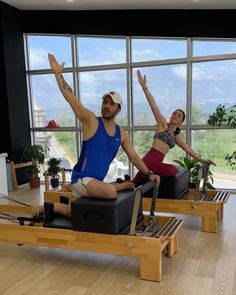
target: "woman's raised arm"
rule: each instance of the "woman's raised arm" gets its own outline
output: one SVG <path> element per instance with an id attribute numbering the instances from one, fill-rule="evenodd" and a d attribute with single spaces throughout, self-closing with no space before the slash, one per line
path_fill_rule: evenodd
<path id="1" fill-rule="evenodd" d="M 143 90 L 148 102 L 150 106 L 156 121 L 158 125 L 161 125 L 165 130 L 167 127 L 167 122 L 166 118 L 162 115 L 156 103 L 154 98 L 149 90 L 147 86 L 147 82 L 146 75 L 142 76 L 141 72 L 138 69 L 137 74 L 138 80 Z"/>

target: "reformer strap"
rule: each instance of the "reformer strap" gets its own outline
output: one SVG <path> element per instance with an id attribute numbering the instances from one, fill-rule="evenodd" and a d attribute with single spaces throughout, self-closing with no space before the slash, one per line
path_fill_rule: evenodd
<path id="1" fill-rule="evenodd" d="M 18 223 L 17 218 L 18 217 L 2 212 L 0 212 L 0 219 L 4 219 L 12 222 Z"/>
<path id="2" fill-rule="evenodd" d="M 19 204 L 27 207 L 30 207 L 30 205 L 17 200 L 13 198 L 8 196 L 1 193 L 0 194 L 0 198 L 8 200 Z"/>
<path id="3" fill-rule="evenodd" d="M 137 222 L 139 209 L 140 203 L 142 200 L 142 196 L 148 191 L 153 188 L 153 194 L 151 207 L 150 212 L 150 216 L 154 216 L 155 209 L 157 196 L 158 191 L 158 187 L 155 181 L 150 181 L 149 182 L 139 187 L 134 191 L 135 195 L 135 199 L 132 216 L 130 230 L 129 234 L 131 235 L 135 235 L 136 234 L 136 230 L 135 232 Z"/>
<path id="4" fill-rule="evenodd" d="M 207 179 L 208 181 L 209 168 L 210 164 L 206 163 L 203 163 L 202 166 L 202 175 L 203 181 L 202 192 L 205 192 L 206 191 Z"/>
<path id="5" fill-rule="evenodd" d="M 203 183 L 201 191 L 204 192 L 205 192 L 206 184 L 207 184 L 207 180 L 209 172 L 209 168 L 210 164 L 206 163 L 203 163 L 200 167 L 198 173 L 198 179 L 196 185 L 196 189 L 199 190 L 200 188 L 200 184 L 202 177 L 203 179 Z"/>

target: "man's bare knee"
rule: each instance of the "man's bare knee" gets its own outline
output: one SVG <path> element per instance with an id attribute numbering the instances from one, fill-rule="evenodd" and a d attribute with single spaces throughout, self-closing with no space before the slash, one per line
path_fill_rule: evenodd
<path id="1" fill-rule="evenodd" d="M 117 197 L 117 192 L 114 186 L 110 184 L 91 180 L 87 185 L 87 196 L 92 197 L 106 199 L 116 199 Z"/>

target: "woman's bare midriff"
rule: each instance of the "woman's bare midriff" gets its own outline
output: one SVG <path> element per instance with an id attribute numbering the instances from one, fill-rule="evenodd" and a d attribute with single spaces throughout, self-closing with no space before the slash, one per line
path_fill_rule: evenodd
<path id="1" fill-rule="evenodd" d="M 167 154 L 169 150 L 169 146 L 165 143 L 162 141 L 158 139 L 154 139 L 153 142 L 152 148 L 156 149 L 157 150 L 163 154 L 165 155 Z"/>

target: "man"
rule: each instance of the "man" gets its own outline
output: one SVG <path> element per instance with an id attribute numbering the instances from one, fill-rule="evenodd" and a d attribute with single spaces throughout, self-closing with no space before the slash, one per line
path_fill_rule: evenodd
<path id="1" fill-rule="evenodd" d="M 126 189 L 134 188 L 133 182 L 115 183 L 106 183 L 102 181 L 107 174 L 110 164 L 116 155 L 120 144 L 130 160 L 149 180 L 153 181 L 160 182 L 160 177 L 151 173 L 144 163 L 135 151 L 133 147 L 126 131 L 115 124 L 115 117 L 120 112 L 122 101 L 120 95 L 115 92 L 106 93 L 102 98 L 103 99 L 101 111 L 103 117 L 96 117 L 95 114 L 83 106 L 79 99 L 77 99 L 69 85 L 67 84 L 62 75 L 64 67 L 64 63 L 60 65 L 52 54 L 48 54 L 50 65 L 54 73 L 60 90 L 67 102 L 69 103 L 75 114 L 82 124 L 83 138 L 83 143 L 80 157 L 72 172 L 72 187 L 78 197 L 83 196 L 107 199 L 116 199 L 118 191 Z M 70 216 L 70 211 L 64 207 L 67 205 L 59 204 L 53 209 L 65 215 Z"/>

